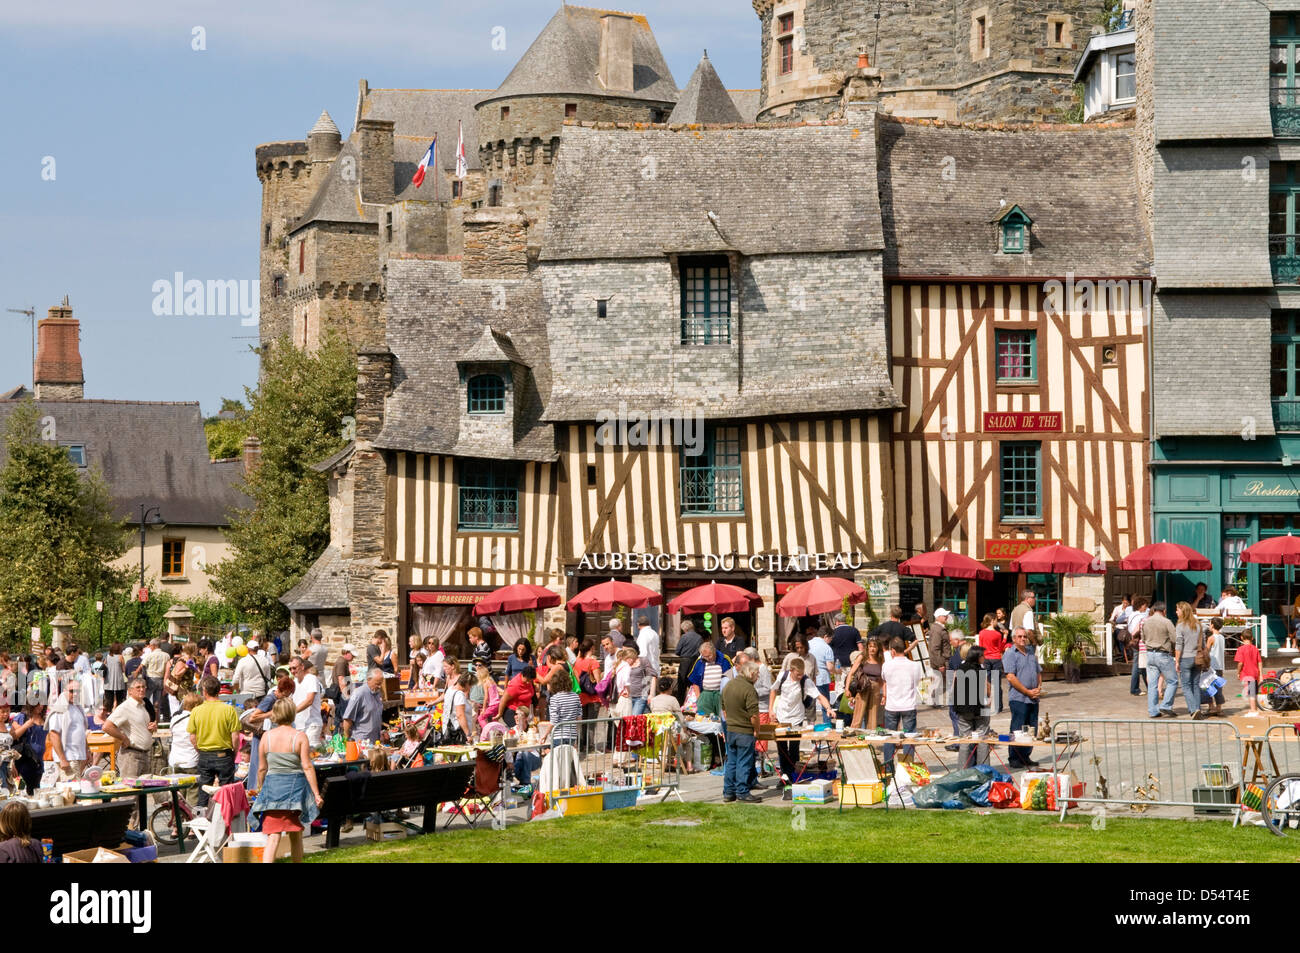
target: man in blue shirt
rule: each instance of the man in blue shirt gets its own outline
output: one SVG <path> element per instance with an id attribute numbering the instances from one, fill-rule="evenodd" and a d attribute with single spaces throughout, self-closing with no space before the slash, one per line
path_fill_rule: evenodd
<path id="1" fill-rule="evenodd" d="M 835 626 L 831 636 L 830 645 L 833 651 L 837 667 L 846 670 L 852 666 L 851 655 L 853 651 L 859 651 L 864 648 L 860 631 L 854 626 L 848 623 L 846 616 L 842 612 L 836 614 L 834 618 Z"/>
<path id="2" fill-rule="evenodd" d="M 1013 647 L 1003 655 L 1003 669 L 1010 686 L 1009 701 L 1011 712 L 1011 732 L 1024 728 L 1037 729 L 1040 691 L 1041 671 L 1038 659 L 1025 628 L 1019 626 L 1013 630 Z M 1038 766 L 1029 756 L 1033 749 L 1022 747 L 1010 747 L 1008 760 L 1012 768 L 1030 768 Z"/>
<path id="3" fill-rule="evenodd" d="M 382 688 L 384 673 L 380 668 L 374 668 L 368 674 L 365 687 L 353 694 L 344 713 L 342 727 L 344 737 L 373 744 L 378 741 L 383 723 L 383 705 Z"/>

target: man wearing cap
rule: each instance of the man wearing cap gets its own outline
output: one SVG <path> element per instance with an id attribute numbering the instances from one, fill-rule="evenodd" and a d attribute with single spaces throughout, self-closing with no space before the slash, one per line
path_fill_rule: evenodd
<path id="1" fill-rule="evenodd" d="M 948 663 L 953 651 L 947 628 L 947 624 L 951 615 L 946 608 L 940 607 L 934 611 L 934 620 L 927 633 L 927 644 L 929 652 L 931 669 L 942 678 L 948 667 Z"/>
<path id="2" fill-rule="evenodd" d="M 241 658 L 235 668 L 232 679 L 232 687 L 237 694 L 250 694 L 255 701 L 259 701 L 271 690 L 271 666 L 259 658 L 259 643 L 255 640 L 251 640 L 246 644 L 247 654 Z"/>

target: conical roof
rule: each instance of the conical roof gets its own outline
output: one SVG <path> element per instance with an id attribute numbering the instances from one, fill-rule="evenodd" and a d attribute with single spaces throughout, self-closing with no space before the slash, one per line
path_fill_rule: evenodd
<path id="1" fill-rule="evenodd" d="M 643 15 L 572 6 L 565 4 L 554 16 L 530 46 L 498 89 L 480 104 L 496 99 L 526 95 L 580 94 L 667 103 L 677 101 L 678 90 L 647 20 Z M 601 41 L 601 19 L 608 15 L 630 16 L 632 23 L 633 57 L 633 90 L 606 90 L 597 79 Z"/>
<path id="2" fill-rule="evenodd" d="M 698 124 L 741 123 L 743 120 L 733 100 L 709 60 L 706 50 L 668 120 L 669 124 Z"/>
<path id="3" fill-rule="evenodd" d="M 341 135 L 337 126 L 327 112 L 323 110 L 320 116 L 308 134 L 310 136 L 322 134 L 326 134 L 338 137 Z"/>

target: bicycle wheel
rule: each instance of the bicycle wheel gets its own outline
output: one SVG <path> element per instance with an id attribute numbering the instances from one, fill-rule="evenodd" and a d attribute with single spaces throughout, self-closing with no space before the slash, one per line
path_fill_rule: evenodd
<path id="1" fill-rule="evenodd" d="M 158 843 L 167 846 L 174 845 L 177 841 L 177 836 L 173 824 L 173 814 L 171 804 L 168 803 L 157 807 L 149 815 L 149 828 Z"/>
<path id="2" fill-rule="evenodd" d="M 1286 836 L 1289 829 L 1300 826 L 1300 774 L 1280 775 L 1272 781 L 1264 792 L 1261 805 L 1261 813 L 1266 827 L 1277 836 Z"/>
<path id="3" fill-rule="evenodd" d="M 1257 696 L 1263 696 L 1266 705 L 1271 709 L 1271 698 L 1273 693 L 1282 687 L 1281 682 L 1277 677 L 1262 679 L 1259 683 L 1256 690 Z"/>

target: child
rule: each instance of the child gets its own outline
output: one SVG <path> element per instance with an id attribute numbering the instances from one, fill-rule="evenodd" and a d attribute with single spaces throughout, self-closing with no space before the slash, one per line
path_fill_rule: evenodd
<path id="1" fill-rule="evenodd" d="M 1206 642 L 1206 647 L 1211 663 L 1210 674 L 1215 677 L 1222 678 L 1224 674 L 1225 658 L 1225 638 L 1222 633 L 1223 623 L 1222 618 L 1213 618 L 1210 623 L 1211 630 Z M 1218 715 L 1222 713 L 1223 707 L 1223 692 L 1221 687 L 1209 700 L 1209 714 Z"/>
<path id="2" fill-rule="evenodd" d="M 1243 692 L 1247 699 L 1250 713 L 1258 712 L 1257 695 L 1261 658 L 1259 651 L 1253 644 L 1253 633 L 1248 630 L 1241 634 L 1242 644 L 1236 651 L 1235 656 L 1239 678 L 1242 682 Z"/>
<path id="3" fill-rule="evenodd" d="M 411 723 L 404 729 L 405 740 L 399 752 L 400 758 L 404 760 L 412 757 L 418 749 L 420 742 L 420 732 L 419 728 L 415 723 Z"/>
<path id="4" fill-rule="evenodd" d="M 658 693 L 650 700 L 649 709 L 651 713 L 671 713 L 677 718 L 677 729 L 684 728 L 685 720 L 681 706 L 674 694 L 674 679 L 662 677 L 657 682 Z M 678 736 L 678 729 L 665 733 L 665 758 L 669 760 L 677 757 L 678 751 L 676 740 Z M 693 773 L 693 765 L 690 759 L 683 756 L 679 761 L 681 770 L 685 773 Z"/>

